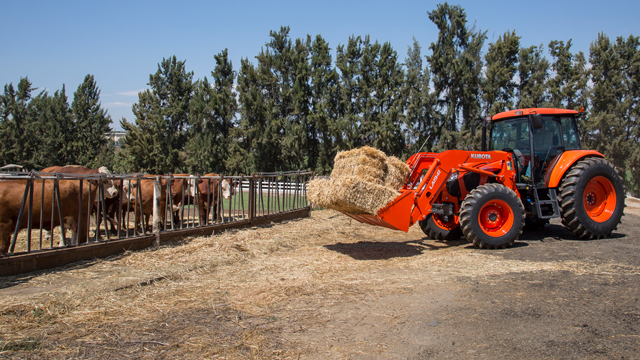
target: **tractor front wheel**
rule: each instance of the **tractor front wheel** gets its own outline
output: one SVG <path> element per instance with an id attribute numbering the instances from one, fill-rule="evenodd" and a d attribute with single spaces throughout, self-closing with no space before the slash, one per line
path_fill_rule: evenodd
<path id="1" fill-rule="evenodd" d="M 583 239 L 592 239 L 608 237 L 620 222 L 623 214 L 625 195 L 622 180 L 611 163 L 601 158 L 588 158 L 578 162 L 571 168 L 567 172 L 561 183 L 559 190 L 559 200 L 561 208 L 562 223 L 575 235 Z"/>
<path id="2" fill-rule="evenodd" d="M 463 235 L 459 224 L 458 216 L 454 215 L 449 215 L 447 221 L 445 221 L 443 216 L 436 214 L 428 214 L 426 219 L 419 221 L 419 224 L 424 233 L 432 239 L 437 240 L 457 240 Z"/>
<path id="3" fill-rule="evenodd" d="M 514 191 L 501 184 L 486 184 L 477 187 L 468 195 L 462 203 L 460 215 L 460 224 L 463 232 L 468 241 L 480 248 L 496 249 L 510 247 L 522 232 L 525 221 L 525 211 L 522 203 Z"/>

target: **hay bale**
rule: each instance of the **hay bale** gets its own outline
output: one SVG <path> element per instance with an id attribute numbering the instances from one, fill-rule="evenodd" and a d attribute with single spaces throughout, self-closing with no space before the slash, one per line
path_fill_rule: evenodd
<path id="1" fill-rule="evenodd" d="M 362 147 L 354 149 L 347 151 L 342 151 L 337 154 L 334 160 L 334 164 L 339 163 L 345 159 L 352 157 L 358 157 L 356 156 L 364 155 L 370 158 L 378 160 L 383 163 L 386 161 L 387 156 L 381 151 L 377 149 L 367 146 Z"/>
<path id="2" fill-rule="evenodd" d="M 384 185 L 384 178 L 387 171 L 386 156 L 382 151 L 366 146 L 365 147 L 339 152 L 334 159 L 334 167 L 331 174 L 331 178 L 338 178 L 348 176 L 360 176 L 363 180 L 380 185 Z"/>
<path id="3" fill-rule="evenodd" d="M 334 168 L 331 174 L 331 178 L 339 178 L 347 176 L 360 176 L 366 181 L 381 185 L 385 182 L 383 180 L 387 167 L 385 161 L 381 161 L 380 159 L 370 157 L 364 154 L 361 154 L 356 156 L 344 157 L 334 163 Z"/>
<path id="4" fill-rule="evenodd" d="M 406 163 L 394 156 L 391 156 L 386 159 L 387 171 L 384 181 L 384 185 L 391 188 L 396 189 L 400 189 L 405 182 L 410 170 Z"/>
<path id="5" fill-rule="evenodd" d="M 329 180 L 325 179 L 314 179 L 309 183 L 308 192 L 308 200 L 315 205 L 340 211 L 356 214 L 375 214 L 395 198 L 401 194 L 397 191 L 387 187 L 366 181 L 358 176 L 347 176 Z"/>
<path id="6" fill-rule="evenodd" d="M 308 189 L 308 200 L 315 205 L 340 211 L 356 214 L 375 214 L 395 198 L 400 195 L 399 190 L 405 181 L 406 177 L 410 170 L 406 164 L 396 157 L 388 157 L 380 150 L 366 146 L 364 147 L 338 153 L 334 161 L 334 168 L 331 174 L 331 180 L 323 179 L 317 179 L 310 181 Z"/>
<path id="7" fill-rule="evenodd" d="M 307 199 L 315 206 L 329 208 L 331 204 L 331 200 L 328 193 L 331 188 L 331 179 L 321 179 L 314 179 L 309 182 L 307 190 Z"/>

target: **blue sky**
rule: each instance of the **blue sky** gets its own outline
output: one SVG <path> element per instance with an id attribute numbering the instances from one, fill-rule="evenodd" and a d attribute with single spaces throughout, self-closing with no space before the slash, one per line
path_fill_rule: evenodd
<path id="1" fill-rule="evenodd" d="M 147 87 L 149 75 L 157 70 L 157 65 L 162 59 L 176 55 L 198 79 L 209 76 L 215 64 L 213 56 L 227 47 L 235 70 L 239 70 L 240 58 L 254 59 L 269 38 L 269 30 L 279 30 L 281 26 L 290 26 L 292 39 L 320 34 L 329 42 L 334 56 L 337 45 L 346 43 L 351 35 L 370 35 L 371 39 L 390 43 L 403 60 L 414 36 L 422 46 L 424 55 L 429 54 L 428 45 L 437 39 L 437 28 L 429 21 L 427 12 L 434 10 L 440 1 L 228 1 L 16 1 L 3 0 L 0 14 L 0 33 L 4 35 L 0 48 L 0 84 L 16 83 L 27 75 L 35 87 L 53 92 L 65 85 L 70 102 L 75 90 L 87 74 L 93 74 L 101 91 L 101 103 L 113 118 L 113 128 L 119 128 L 119 120 L 124 117 L 133 122 L 131 105 L 137 101 L 137 92 Z M 602 32 L 613 38 L 620 36 L 640 35 L 640 1 L 449 1 L 450 5 L 459 5 L 465 9 L 469 22 L 482 30 L 488 30 L 487 44 L 508 30 L 515 30 L 523 46 L 547 44 L 552 40 L 573 40 L 573 50 L 588 53 L 590 43 Z"/>

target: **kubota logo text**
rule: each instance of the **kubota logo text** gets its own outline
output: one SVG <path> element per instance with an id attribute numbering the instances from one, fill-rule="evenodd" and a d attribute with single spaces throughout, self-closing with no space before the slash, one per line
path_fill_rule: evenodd
<path id="1" fill-rule="evenodd" d="M 492 157 L 488 154 L 483 154 L 473 153 L 469 156 L 473 159 L 486 159 L 490 160 L 491 158 Z"/>
<path id="2" fill-rule="evenodd" d="M 437 179 L 441 173 L 441 171 L 442 170 L 438 169 L 435 175 L 430 184 L 429 189 L 433 189 L 434 186 L 437 180 Z"/>

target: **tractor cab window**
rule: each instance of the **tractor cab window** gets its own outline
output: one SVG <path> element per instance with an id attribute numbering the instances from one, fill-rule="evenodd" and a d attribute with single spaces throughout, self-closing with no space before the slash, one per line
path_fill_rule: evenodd
<path id="1" fill-rule="evenodd" d="M 492 126 L 489 145 L 489 150 L 502 150 L 512 152 L 514 160 L 514 167 L 516 171 L 516 182 L 529 182 L 530 178 L 530 158 L 531 160 L 529 122 L 528 118 L 519 118 L 517 119 L 507 120 L 493 123 Z"/>
<path id="2" fill-rule="evenodd" d="M 542 184 L 548 168 L 553 159 L 564 150 L 562 149 L 560 138 L 560 119 L 549 116 L 543 116 L 544 122 L 543 127 L 539 129 L 534 129 L 533 135 L 534 139 L 534 160 L 535 169 L 534 171 L 536 184 Z"/>
<path id="3" fill-rule="evenodd" d="M 576 124 L 574 117 L 563 117 L 561 120 L 562 132 L 564 143 L 565 150 L 576 150 L 581 149 L 578 130 Z"/>

